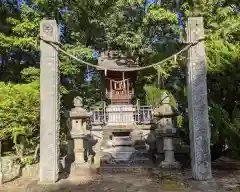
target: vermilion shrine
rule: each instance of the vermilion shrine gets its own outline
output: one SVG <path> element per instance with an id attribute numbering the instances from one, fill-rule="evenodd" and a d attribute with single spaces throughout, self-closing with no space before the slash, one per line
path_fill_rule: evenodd
<path id="1" fill-rule="evenodd" d="M 170 105 L 168 94 L 163 95 L 161 106 L 155 109 L 140 103 L 134 99 L 134 85 L 136 77 L 136 70 L 130 70 L 137 67 L 135 63 L 127 57 L 117 52 L 111 51 L 100 56 L 97 69 L 101 75 L 102 79 L 102 91 L 104 92 L 103 105 L 93 107 L 89 110 L 83 108 L 82 101 L 80 97 L 74 98 L 74 108 L 70 111 L 69 116 L 71 122 L 70 131 L 71 138 L 69 141 L 69 154 L 74 154 L 74 161 L 72 164 L 72 171 L 77 169 L 86 171 L 94 166 L 105 168 L 117 166 L 144 167 L 151 168 L 155 167 L 166 168 L 178 168 L 181 166 L 179 162 L 175 160 L 174 152 L 176 131 L 176 126 L 173 118 L 176 114 Z M 40 182 L 57 182 L 59 173 L 59 135 L 60 122 L 59 79 L 58 48 L 52 46 L 50 42 L 59 42 L 59 30 L 55 20 L 43 20 L 41 23 L 41 29 L 40 34 L 42 39 L 40 44 L 41 54 L 41 107 L 40 152 Z M 208 116 L 208 112 L 206 78 L 206 59 L 204 45 L 204 41 L 193 45 L 189 50 L 188 77 L 188 94 L 190 137 L 191 145 L 190 147 L 193 178 L 200 180 L 211 179 L 210 134 Z M 203 19 L 200 17 L 193 17 L 188 19 L 187 34 L 187 41 L 193 43 L 199 38 L 204 36 L 203 27 Z M 153 158 L 159 159 L 161 157 L 159 162 L 154 162 Z"/>

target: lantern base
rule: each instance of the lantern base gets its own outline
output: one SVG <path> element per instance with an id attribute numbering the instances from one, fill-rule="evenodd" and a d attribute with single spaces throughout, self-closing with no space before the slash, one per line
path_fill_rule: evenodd
<path id="1" fill-rule="evenodd" d="M 169 169 L 180 169 L 181 167 L 180 163 L 177 161 L 168 162 L 170 161 L 162 161 L 159 165 L 159 167 Z"/>
<path id="2" fill-rule="evenodd" d="M 73 163 L 71 166 L 71 173 L 70 175 L 75 177 L 76 176 L 89 176 L 93 174 L 93 170 L 92 170 L 91 166 L 86 163 Z"/>

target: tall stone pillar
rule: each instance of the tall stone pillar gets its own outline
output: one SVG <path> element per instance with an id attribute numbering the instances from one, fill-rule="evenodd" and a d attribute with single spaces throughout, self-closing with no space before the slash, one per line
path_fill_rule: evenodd
<path id="1" fill-rule="evenodd" d="M 58 51 L 46 42 L 41 40 L 40 43 L 40 51 L 41 55 L 40 66 L 40 100 L 41 98 L 40 136 L 40 182 L 54 183 L 58 180 L 59 164 L 59 137 L 60 119 L 59 92 L 59 70 L 58 55 Z M 50 41 L 57 42 L 59 41 L 59 31 L 58 26 L 55 20 L 43 20 L 40 25 L 40 36 L 45 39 Z"/>
<path id="2" fill-rule="evenodd" d="M 211 165 L 210 142 L 210 132 L 208 112 L 207 92 L 206 73 L 206 55 L 203 41 L 190 48 L 189 52 L 188 75 L 188 104 L 189 118 L 190 136 L 191 156 L 192 174 L 194 179 L 199 180 L 206 180 L 212 178 Z M 204 37 L 203 17 L 189 17 L 187 25 L 187 38 L 188 42 L 195 42 L 199 38 Z"/>

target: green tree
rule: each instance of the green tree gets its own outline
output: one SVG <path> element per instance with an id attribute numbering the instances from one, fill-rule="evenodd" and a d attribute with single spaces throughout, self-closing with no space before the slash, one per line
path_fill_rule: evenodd
<path id="1" fill-rule="evenodd" d="M 22 84 L 0 83 L 0 125 L 0 136 L 1 140 L 5 142 L 5 145 L 11 146 L 11 141 L 13 141 L 13 146 L 18 156 L 22 159 L 24 155 L 30 153 L 34 151 L 38 143 L 39 135 L 39 125 L 40 107 L 39 98 L 40 100 L 39 89 L 39 83 L 40 82 L 36 81 L 28 84 Z"/>
<path id="2" fill-rule="evenodd" d="M 13 134 L 13 129 L 28 135 L 29 140 L 34 140 L 35 144 L 31 149 L 36 148 L 36 144 L 39 121 L 39 113 L 33 113 L 28 123 L 22 121 L 17 117 L 26 118 L 21 113 L 25 110 L 39 111 L 37 104 L 39 100 L 36 95 L 39 91 L 39 22 L 44 17 L 55 18 L 62 27 L 61 41 L 63 45 L 63 49 L 76 56 L 94 64 L 98 63 L 92 59 L 92 47 L 99 48 L 121 50 L 132 58 L 141 66 L 152 64 L 167 57 L 183 47 L 182 42 L 175 39 L 183 33 L 178 25 L 176 10 L 182 11 L 186 22 L 188 16 L 203 16 L 207 38 L 205 42 L 207 54 L 208 68 L 208 93 L 212 134 L 212 142 L 216 147 L 216 151 L 220 151 L 227 145 L 238 148 L 239 133 L 238 118 L 236 111 L 240 96 L 240 64 L 240 45 L 239 41 L 240 27 L 239 5 L 237 1 L 217 0 L 187 0 L 181 1 L 181 5 L 178 10 L 172 1 L 165 1 L 151 5 L 146 12 L 144 0 L 107 0 L 95 1 L 89 0 L 69 1 L 59 1 L 56 6 L 55 1 L 31 0 L 24 3 L 21 9 L 18 8 L 17 1 L 0 1 L 0 50 L 1 59 L 0 68 L 0 81 L 5 82 L 0 85 L 0 97 L 4 102 L 0 104 L 1 118 L 0 125 L 2 138 L 11 141 L 16 145 L 20 142 Z M 159 104 L 158 96 L 163 90 L 167 90 L 176 100 L 178 108 L 182 118 L 182 137 L 188 143 L 188 127 L 186 85 L 186 73 L 187 53 L 158 67 L 138 72 L 136 87 L 136 94 L 144 102 Z M 87 67 L 63 54 L 60 54 L 61 87 L 62 115 L 72 107 L 72 101 L 75 96 L 79 95 L 83 97 L 85 106 L 91 106 L 101 99 L 99 82 L 99 76 L 95 74 L 90 82 L 86 83 L 84 78 Z M 36 96 L 22 101 L 23 96 L 30 93 Z M 68 11 L 60 15 L 60 10 L 66 6 Z M 65 119 L 62 118 L 62 127 L 66 132 Z M 16 106 L 20 108 L 12 113 L 11 108 Z M 14 125 L 9 123 L 12 119 L 17 119 Z M 12 105 L 14 98 L 16 102 Z M 14 97 L 20 94 L 19 98 Z M 26 109 L 28 105 L 32 107 Z"/>

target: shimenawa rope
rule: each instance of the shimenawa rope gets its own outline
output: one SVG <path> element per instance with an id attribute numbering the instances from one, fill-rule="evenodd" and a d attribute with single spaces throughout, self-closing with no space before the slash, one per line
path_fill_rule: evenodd
<path id="1" fill-rule="evenodd" d="M 125 68 L 107 68 L 100 66 L 92 64 L 81 59 L 69 53 L 61 48 L 60 49 L 61 44 L 60 43 L 46 40 L 44 38 L 40 37 L 40 41 L 41 40 L 49 44 L 66 55 L 74 59 L 79 62 L 97 69 L 102 69 L 106 71 L 117 71 L 121 72 L 132 71 L 138 71 L 146 69 L 151 68 L 164 63 L 172 59 L 176 59 L 176 56 L 179 55 L 185 51 L 186 51 L 192 47 L 193 46 L 206 39 L 205 38 L 205 37 L 198 38 L 195 42 L 189 43 L 187 43 L 187 45 L 179 51 L 172 55 L 156 63 L 146 66 L 141 67 Z"/>

